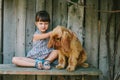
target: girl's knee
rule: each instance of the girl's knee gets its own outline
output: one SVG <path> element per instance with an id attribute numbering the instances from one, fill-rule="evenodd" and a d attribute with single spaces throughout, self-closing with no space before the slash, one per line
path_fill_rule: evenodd
<path id="1" fill-rule="evenodd" d="M 53 50 L 52 54 L 50 55 L 56 58 L 58 57 L 58 50 Z"/>
<path id="2" fill-rule="evenodd" d="M 58 55 L 58 50 L 53 50 L 53 54 L 54 54 Z"/>
<path id="3" fill-rule="evenodd" d="M 14 65 L 16 61 L 16 57 L 13 57 L 12 59 L 12 63 L 14 63 Z"/>
<path id="4" fill-rule="evenodd" d="M 17 62 L 19 59 L 19 57 L 13 57 L 12 59 L 12 63 L 15 64 L 17 64 Z"/>

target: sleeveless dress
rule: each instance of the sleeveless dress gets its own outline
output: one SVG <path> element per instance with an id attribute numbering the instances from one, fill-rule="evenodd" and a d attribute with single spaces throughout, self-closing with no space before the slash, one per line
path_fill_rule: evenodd
<path id="1" fill-rule="evenodd" d="M 33 46 L 31 50 L 27 53 L 27 57 L 29 58 L 36 59 L 44 59 L 50 54 L 52 50 L 55 50 L 53 48 L 49 48 L 48 49 L 47 44 L 49 40 L 49 38 L 45 38 L 47 39 L 44 39 L 36 41 L 33 42 Z M 37 31 L 33 34 L 41 34 L 41 33 L 39 30 L 35 30 Z"/>

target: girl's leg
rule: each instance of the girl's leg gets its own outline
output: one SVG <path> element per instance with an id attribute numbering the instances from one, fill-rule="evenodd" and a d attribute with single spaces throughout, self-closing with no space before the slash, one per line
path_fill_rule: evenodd
<path id="1" fill-rule="evenodd" d="M 35 67 L 36 61 L 33 59 L 28 58 L 24 57 L 13 57 L 12 62 L 14 64 L 18 66 L 32 67 Z M 58 55 L 58 51 L 57 50 L 53 50 L 47 58 L 46 57 L 44 64 L 43 62 L 43 66 L 42 63 L 38 63 L 37 67 L 38 65 L 38 69 L 43 69 L 41 68 L 48 70 L 46 69 L 50 69 L 50 65 L 49 64 L 55 60 L 56 58 L 57 60 Z M 49 62 L 48 63 L 48 61 L 49 61 Z M 46 66 L 47 65 L 49 66 Z"/>
<path id="2" fill-rule="evenodd" d="M 13 57 L 12 62 L 14 64 L 18 66 L 31 67 L 36 67 L 38 69 L 44 69 L 43 66 L 43 64 L 41 60 L 36 60 L 25 57 Z M 49 67 L 49 69 L 50 69 L 50 68 Z"/>
<path id="3" fill-rule="evenodd" d="M 50 54 L 45 60 L 44 65 L 43 63 L 43 68 L 47 70 L 50 69 L 50 63 L 53 62 L 56 58 L 57 60 L 58 55 L 58 51 L 57 50 L 53 50 Z"/>
<path id="4" fill-rule="evenodd" d="M 56 58 L 57 60 L 58 54 L 58 50 L 53 50 L 50 54 L 45 60 L 51 61 L 50 62 L 50 63 L 54 61 Z"/>
<path id="5" fill-rule="evenodd" d="M 14 64 L 18 66 L 33 67 L 35 66 L 35 60 L 33 59 L 28 58 L 24 57 L 13 57 L 12 62 Z"/>

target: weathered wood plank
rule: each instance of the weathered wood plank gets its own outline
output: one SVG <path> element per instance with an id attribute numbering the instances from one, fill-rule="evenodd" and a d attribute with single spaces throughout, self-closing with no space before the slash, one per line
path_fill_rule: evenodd
<path id="1" fill-rule="evenodd" d="M 42 75 L 38 76 L 37 75 L 37 80 L 51 80 L 51 76 L 47 76 L 43 75 L 41 76 Z"/>
<path id="2" fill-rule="evenodd" d="M 79 6 L 79 5 L 71 5 L 71 6 L 69 6 L 69 8 L 68 8 L 68 25 L 67 25 L 67 28 L 71 29 L 72 31 L 76 33 L 80 41 L 81 41 L 81 43 L 83 43 L 83 31 L 84 29 L 83 29 L 83 19 L 84 19 L 84 7 L 83 6 Z M 78 3 L 80 3 L 79 1 Z M 82 2 L 84 4 L 84 2 Z M 79 0 L 80 1 L 80 0 Z"/>
<path id="3" fill-rule="evenodd" d="M 36 11 L 45 10 L 45 0 L 36 0 Z"/>
<path id="4" fill-rule="evenodd" d="M 114 65 L 115 61 L 114 61 L 116 58 L 112 56 L 115 56 L 114 50 L 115 46 L 114 44 L 115 42 L 115 25 L 116 27 L 115 22 L 115 15 L 112 13 L 107 13 L 107 20 L 105 24 L 107 24 L 106 31 L 106 41 L 107 45 L 106 43 L 107 47 L 107 53 L 108 51 L 107 55 L 108 61 L 107 59 L 108 65 L 105 66 L 108 66 L 108 71 L 109 69 L 108 74 L 107 77 L 108 75 L 108 80 L 113 80 L 114 78 Z M 106 6 L 109 11 L 111 11 L 115 9 L 115 7 L 116 3 L 115 6 L 113 0 L 110 0 L 108 1 Z"/>
<path id="5" fill-rule="evenodd" d="M 106 35 L 107 22 L 108 20 L 107 21 L 108 17 L 107 14 L 103 13 L 101 13 L 100 18 L 101 24 L 100 28 L 101 26 L 100 34 L 101 32 L 100 37 L 100 44 L 99 57 L 99 67 L 101 71 L 102 69 L 103 75 L 102 77 L 106 80 L 108 80 L 108 73 L 109 75 L 108 70 L 108 63 L 107 59 L 108 61 L 107 52 L 108 54 L 107 49 Z M 100 5 L 101 3 L 100 7 L 101 5 L 101 10 L 108 10 L 108 6 L 107 5 L 109 1 L 107 0 L 106 1 L 102 0 L 101 1 Z"/>
<path id="6" fill-rule="evenodd" d="M 69 72 L 63 69 L 64 70 L 59 70 L 53 67 L 51 70 L 39 70 L 35 68 L 31 68 L 19 67 L 14 66 L 16 65 L 10 64 L 4 64 L 0 65 L 0 74 L 4 74 L 3 75 L 7 74 L 11 75 L 9 74 L 14 75 L 96 75 L 96 76 L 101 74 L 101 71 L 99 69 L 91 67 L 87 68 L 78 68 L 74 71 L 73 72 Z"/>
<path id="7" fill-rule="evenodd" d="M 35 31 L 35 15 L 36 11 L 35 13 L 36 9 L 35 8 L 36 4 L 35 6 L 36 2 L 35 0 L 29 0 L 31 1 L 28 0 L 27 3 L 27 9 L 26 22 L 26 27 L 24 28 L 26 28 L 25 32 L 26 30 L 25 34 L 26 32 L 25 37 L 25 46 L 26 54 L 32 47 L 32 41 L 33 35 Z M 29 13 L 30 13 L 30 14 L 29 15 Z"/>
<path id="8" fill-rule="evenodd" d="M 98 0 L 87 0 L 86 3 L 87 7 L 85 9 L 85 13 L 86 11 L 85 16 L 85 43 L 84 41 L 85 45 L 85 48 L 88 55 L 88 62 L 93 65 L 93 66 L 98 67 L 98 43 L 99 45 L 98 40 L 98 14 L 95 10 L 99 9 L 98 8 Z"/>
<path id="9" fill-rule="evenodd" d="M 36 80 L 36 76 L 34 75 L 26 75 L 25 78 L 25 80 Z"/>
<path id="10" fill-rule="evenodd" d="M 2 63 L 2 0 L 0 0 L 0 63 Z"/>
<path id="11" fill-rule="evenodd" d="M 116 49 L 117 47 L 116 52 L 117 52 L 115 56 L 114 54 L 115 58 L 115 67 L 114 71 L 115 69 L 114 76 L 116 76 L 116 74 L 118 78 L 119 77 L 119 78 L 118 80 L 120 80 L 120 78 L 119 75 L 120 76 L 120 74 L 118 75 L 118 74 L 120 71 L 120 13 L 115 13 L 116 15 L 115 14 L 116 18 L 115 17 L 116 21 L 115 19 L 116 27 L 116 31 L 115 29 L 116 34 L 116 38 L 118 37 L 118 40 L 118 42 L 117 42 L 115 41 L 117 41 L 117 40 L 114 41 L 116 42 L 114 43 L 118 43 L 116 45 Z M 120 4 L 120 0 L 116 0 L 118 1 L 115 1 L 115 5 L 117 5 L 117 9 L 120 9 L 120 5 L 118 4 Z M 119 37 L 118 35 L 119 32 Z"/>
<path id="12" fill-rule="evenodd" d="M 62 25 L 67 27 L 67 1 L 65 0 L 53 0 L 53 27 L 56 27 L 58 25 Z"/>
<path id="13" fill-rule="evenodd" d="M 3 39 L 4 37 L 3 41 L 4 39 L 3 44 L 3 57 L 4 55 L 3 59 L 3 63 L 11 63 L 12 58 L 15 54 L 15 50 L 16 40 L 16 10 L 15 12 L 16 8 L 15 10 L 16 7 L 14 1 L 15 0 L 4 0 L 4 21 L 3 26 L 4 24 L 3 29 L 3 37 L 4 35 Z"/>
<path id="14" fill-rule="evenodd" d="M 4 75 L 3 78 L 4 76 L 3 80 L 26 80 L 24 75 L 14 75 L 16 76 L 12 75 Z"/>
<path id="15" fill-rule="evenodd" d="M 3 80 L 14 80 L 14 76 L 4 75 L 3 76 Z"/>
<path id="16" fill-rule="evenodd" d="M 49 13 L 50 17 L 50 25 L 49 29 L 52 30 L 53 29 L 53 25 L 52 20 L 53 22 L 52 16 L 53 18 L 52 12 L 53 14 L 52 10 L 53 12 L 53 8 L 52 4 L 53 6 L 53 1 L 51 0 L 46 0 L 45 3 L 46 1 L 45 6 L 45 10 Z"/>
<path id="17" fill-rule="evenodd" d="M 17 19 L 16 24 L 16 29 L 17 27 L 16 32 L 17 35 L 16 36 L 16 44 L 15 49 L 16 47 L 15 52 L 15 56 L 25 56 L 25 28 L 26 24 L 25 26 L 26 18 L 26 0 L 16 0 L 16 4 L 18 4 L 14 7 L 18 7 L 16 9 L 17 14 L 17 18 L 16 21 Z"/>

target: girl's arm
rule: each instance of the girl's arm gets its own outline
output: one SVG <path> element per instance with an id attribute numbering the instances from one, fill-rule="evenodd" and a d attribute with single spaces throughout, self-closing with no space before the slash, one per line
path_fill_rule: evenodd
<path id="1" fill-rule="evenodd" d="M 49 33 L 36 34 L 34 34 L 33 39 L 33 41 L 35 41 L 48 38 L 49 37 L 50 37 L 51 32 L 47 32 Z"/>

